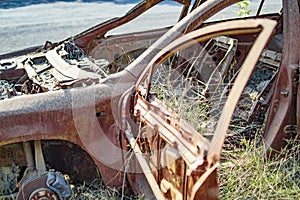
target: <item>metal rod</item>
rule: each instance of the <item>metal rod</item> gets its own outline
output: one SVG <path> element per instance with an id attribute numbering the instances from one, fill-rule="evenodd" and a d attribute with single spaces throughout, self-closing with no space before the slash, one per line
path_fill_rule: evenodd
<path id="1" fill-rule="evenodd" d="M 126 133 L 128 139 L 135 155 L 149 184 L 156 198 L 157 199 L 161 200 L 165 199 L 165 198 L 160 189 L 155 179 L 147 162 L 143 156 L 141 151 L 136 141 L 131 134 Z"/>
<path id="2" fill-rule="evenodd" d="M 265 1 L 266 0 L 262 0 L 260 4 L 257 12 L 256 17 L 258 17 L 262 9 L 263 5 Z"/>
<path id="3" fill-rule="evenodd" d="M 30 142 L 26 141 L 28 142 L 23 142 L 22 144 L 26 159 L 27 167 L 28 169 L 32 169 L 36 166 L 35 165 L 34 161 L 31 147 Z"/>
<path id="4" fill-rule="evenodd" d="M 42 149 L 41 142 L 40 140 L 35 140 L 37 141 L 34 141 L 35 154 L 35 158 L 36 168 L 38 171 L 39 172 L 45 172 L 46 170 L 45 162 Z"/>

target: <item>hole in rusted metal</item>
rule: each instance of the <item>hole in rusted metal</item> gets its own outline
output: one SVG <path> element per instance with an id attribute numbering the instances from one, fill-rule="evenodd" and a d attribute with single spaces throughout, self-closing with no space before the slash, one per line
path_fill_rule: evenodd
<path id="1" fill-rule="evenodd" d="M 107 115 L 107 113 L 105 112 L 98 112 L 97 114 L 96 112 L 96 117 L 106 117 Z"/>
<path id="2" fill-rule="evenodd" d="M 236 57 L 240 57 L 241 55 L 241 51 L 237 50 L 236 53 Z"/>

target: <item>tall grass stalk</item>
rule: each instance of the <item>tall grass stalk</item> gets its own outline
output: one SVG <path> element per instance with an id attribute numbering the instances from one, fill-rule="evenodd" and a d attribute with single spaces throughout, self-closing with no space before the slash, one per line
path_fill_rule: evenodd
<path id="1" fill-rule="evenodd" d="M 219 175 L 220 197 L 222 199 L 300 199 L 300 146 L 299 142 L 293 140 L 289 141 L 289 149 L 287 148 L 283 149 L 280 154 L 276 155 L 271 159 L 266 159 L 265 149 L 260 137 L 253 140 L 241 140 L 245 148 L 239 149 L 235 149 L 231 151 L 224 152 L 224 156 L 232 159 L 225 160 L 221 165 L 219 169 Z"/>

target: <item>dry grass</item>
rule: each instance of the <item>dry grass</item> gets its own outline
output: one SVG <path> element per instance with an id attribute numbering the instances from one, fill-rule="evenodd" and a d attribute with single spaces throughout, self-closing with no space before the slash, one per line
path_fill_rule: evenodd
<path id="1" fill-rule="evenodd" d="M 282 150 L 281 154 L 277 155 L 272 159 L 266 159 L 265 149 L 262 144 L 260 136 L 259 136 L 252 140 L 241 140 L 245 148 L 224 152 L 224 156 L 232 158 L 222 163 L 219 169 L 219 173 L 220 195 L 221 199 L 300 199 L 300 146 L 299 142 L 293 140 L 289 141 L 289 149 L 287 148 Z"/>
<path id="2" fill-rule="evenodd" d="M 266 159 L 265 149 L 264 148 L 260 136 L 258 136 L 251 140 L 241 139 L 240 148 L 235 148 L 223 152 L 223 156 L 224 160 L 218 170 L 219 174 L 220 199 L 275 199 L 300 199 L 300 142 L 293 140 L 289 141 L 289 148 L 283 149 L 281 153 L 272 159 Z M 96 181 L 91 185 L 80 185 L 73 188 L 73 200 L 112 199 L 143 199 L 143 197 L 135 196 L 123 196 L 115 190 L 105 187 L 101 181 Z"/>
<path id="3" fill-rule="evenodd" d="M 123 195 L 119 192 L 117 190 L 105 187 L 102 181 L 100 180 L 96 180 L 91 184 L 87 185 L 85 184 L 73 186 L 72 190 L 73 192 L 73 196 L 72 194 L 71 200 L 120 200 L 118 199 L 127 200 L 140 200 L 144 198 L 141 196 L 133 195 L 129 196 Z"/>
<path id="4" fill-rule="evenodd" d="M 266 159 L 265 149 L 262 142 L 263 124 L 248 124 L 246 119 L 253 104 L 255 99 L 250 98 L 255 93 L 244 93 L 240 101 L 238 110 L 235 114 L 233 122 L 230 127 L 230 132 L 224 146 L 223 157 L 222 163 L 219 170 L 220 199 L 300 199 L 300 146 L 299 142 L 293 141 L 289 141 L 289 147 L 282 150 L 281 154 L 271 159 Z M 213 89 L 213 93 L 205 94 L 205 88 L 203 84 L 189 68 L 185 68 L 185 71 L 179 70 L 170 64 L 165 63 L 153 76 L 151 92 L 156 94 L 157 98 L 161 100 L 197 129 L 202 134 L 209 134 L 213 132 L 215 126 L 225 101 L 222 95 L 226 94 L 227 86 L 231 83 L 222 83 Z M 121 199 L 122 195 L 112 190 L 105 190 L 103 186 L 89 187 L 76 187 L 75 199 Z M 261 76 L 261 71 L 257 70 L 254 74 L 255 78 Z M 122 197 L 125 199 L 135 199 L 138 197 Z M 191 60 L 192 68 L 197 57 Z M 259 79 L 256 83 L 252 83 L 253 85 L 262 83 Z"/>
<path id="5" fill-rule="evenodd" d="M 300 199 L 300 143 L 294 140 L 288 141 L 289 146 L 278 155 L 272 159 L 266 159 L 265 151 L 261 136 L 263 131 L 263 125 L 246 124 L 243 120 L 243 116 L 236 112 L 235 122 L 231 124 L 230 129 L 223 154 L 223 159 L 219 171 L 220 199 Z M 225 101 L 222 95 L 227 93 L 229 83 L 222 83 L 218 86 L 212 85 L 213 93 L 206 93 L 204 83 L 197 78 L 197 74 L 190 70 L 197 61 L 197 57 L 194 57 L 190 63 L 183 63 L 191 66 L 182 71 L 169 64 L 162 65 L 158 71 L 153 76 L 151 92 L 156 93 L 157 97 L 179 114 L 202 134 L 209 134 L 213 132 L 215 126 Z M 75 200 L 106 199 L 142 199 L 142 197 L 136 196 L 125 196 L 113 189 L 105 188 L 100 179 L 89 185 L 77 185 L 72 188 L 73 194 L 71 199 Z M 239 112 L 248 114 L 248 106 L 253 103 L 249 97 L 252 95 L 244 93 L 239 105 Z"/>

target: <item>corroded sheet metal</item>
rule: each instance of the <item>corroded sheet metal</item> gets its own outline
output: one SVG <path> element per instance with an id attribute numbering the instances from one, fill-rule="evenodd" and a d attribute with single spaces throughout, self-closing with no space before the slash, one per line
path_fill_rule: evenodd
<path id="1" fill-rule="evenodd" d="M 101 78 L 99 74 L 82 70 L 59 54 L 56 46 L 64 42 L 53 45 L 51 50 L 37 53 L 47 60 L 45 69 L 51 67 L 67 79 L 62 78 L 59 91 L 52 91 L 46 86 L 42 87 L 44 93 L 23 95 L 10 94 L 0 103 L 0 146 L 30 141 L 34 139 L 36 145 L 35 149 L 42 156 L 41 140 L 60 140 L 74 143 L 87 152 L 99 169 L 104 183 L 121 190 L 127 180 L 135 192 L 159 199 L 218 199 L 217 169 L 219 165 L 222 148 L 232 115 L 245 86 L 263 50 L 274 32 L 276 21 L 263 19 L 234 20 L 211 25 L 198 29 L 209 17 L 240 0 L 218 0 L 196 1 L 189 15 L 187 14 L 190 0 L 176 0 L 184 6 L 180 22 L 169 30 L 165 29 L 146 32 L 134 37 L 141 42 L 132 46 L 131 35 L 120 36 L 113 39 L 104 39 L 104 33 L 135 18 L 163 0 L 144 0 L 125 15 L 105 22 L 75 36 L 75 44 L 84 49 L 86 54 L 102 57 L 101 50 L 109 47 L 113 53 L 109 58 L 109 62 L 113 61 L 116 54 L 125 50 L 112 44 L 121 40 L 128 51 L 135 51 L 134 61 L 130 60 L 125 63 L 124 71 Z M 202 136 L 177 115 L 152 96 L 147 94 L 147 88 L 140 88 L 139 85 L 152 68 L 160 64 L 175 51 L 179 51 L 190 45 L 203 42 L 222 35 L 248 36 L 254 42 L 253 46 L 242 50 L 242 57 L 246 58 L 232 87 L 211 141 Z M 283 1 L 283 33 L 285 38 L 282 53 L 282 60 L 270 108 L 265 135 L 266 145 L 277 150 L 285 145 L 284 139 L 289 138 L 299 133 L 300 116 L 300 101 L 297 94 L 300 90 L 298 85 L 299 79 L 300 26 L 294 26 L 300 23 L 299 8 L 299 0 Z M 0 66 L 10 64 L 11 70 L 0 70 L 0 78 L 21 82 L 27 79 L 37 84 L 42 81 L 37 79 L 39 72 L 31 64 L 33 57 L 28 56 L 23 61 L 3 61 Z M 144 141 L 138 137 L 137 120 L 144 133 L 154 132 L 158 142 L 149 142 L 157 152 L 151 158 L 151 166 L 149 155 L 144 156 L 140 143 Z M 42 158 L 36 157 L 36 168 L 45 171 L 45 163 Z M 235 56 L 237 47 L 232 44 L 229 48 L 230 54 L 228 60 Z M 129 118 L 135 126 L 123 126 L 124 121 Z M 163 165 L 164 159 L 173 161 L 168 167 Z M 131 167 L 141 174 L 126 171 Z M 145 50 L 138 58 L 139 49 Z M 87 83 L 86 79 L 98 79 Z M 272 76 L 271 88 L 276 75 Z M 5 164 L 12 161 L 6 157 Z M 224 67 L 223 75 L 228 70 Z M 14 155 L 19 158 L 22 153 Z M 253 38 L 248 34 L 255 34 Z M 129 155 L 133 150 L 133 156 Z"/>
<path id="2" fill-rule="evenodd" d="M 267 150 L 271 148 L 278 152 L 286 143 L 285 139 L 288 139 L 294 136 L 300 130 L 299 125 L 299 111 L 300 113 L 299 104 L 299 92 L 296 96 L 298 89 L 297 89 L 299 69 L 300 47 L 300 29 L 299 22 L 300 24 L 299 3 L 295 0 L 283 1 L 283 34 L 284 36 L 282 54 L 282 59 L 280 69 L 277 77 L 276 84 L 272 99 L 270 104 L 269 115 L 264 136 Z M 297 113 L 297 119 L 296 116 L 296 111 Z"/>
<path id="3" fill-rule="evenodd" d="M 210 180 L 213 184 L 215 170 L 220 160 L 221 152 L 222 148 L 228 128 L 230 120 L 240 96 L 254 68 L 260 57 L 261 53 L 272 35 L 276 22 L 272 20 L 253 19 L 232 21 L 209 26 L 196 31 L 191 32 L 184 37 L 178 39 L 166 46 L 164 50 L 155 55 L 146 68 L 145 75 L 151 68 L 159 65 L 173 53 L 183 48 L 199 42 L 205 41 L 213 37 L 226 34 L 230 35 L 255 34 L 259 34 L 246 58 L 236 79 L 236 83 L 233 87 L 226 102 L 212 140 L 209 144 L 209 150 L 204 149 L 207 143 L 204 138 L 195 139 L 195 143 L 196 147 L 193 146 L 193 138 L 189 142 L 184 139 L 194 136 L 195 131 L 189 129 L 185 129 L 180 126 L 181 119 L 155 100 L 152 100 L 151 96 L 146 97 L 151 103 L 146 102 L 143 98 L 137 98 L 135 108 L 135 116 L 140 117 L 143 122 L 159 133 L 162 138 L 169 144 L 178 151 L 190 171 L 186 171 L 186 175 L 190 175 L 196 180 L 193 180 L 193 187 L 188 189 L 185 194 L 180 192 L 185 190 L 179 190 L 168 185 L 172 184 L 164 179 L 162 181 L 163 185 L 160 186 L 162 190 L 166 187 L 174 193 L 173 199 L 180 194 L 184 197 L 189 194 L 196 199 L 201 198 L 214 199 L 219 197 L 213 196 L 204 196 L 209 194 L 203 192 L 203 187 L 207 184 L 207 190 L 212 189 L 214 192 L 215 184 L 209 185 Z M 192 173 L 200 169 L 203 172 L 197 175 Z M 207 152 L 207 156 L 204 158 L 203 152 Z M 200 158 L 201 162 L 194 162 Z M 189 149 L 185 149 L 186 143 Z M 149 89 L 144 88 L 145 92 Z M 145 93 L 142 89 L 141 94 Z"/>

